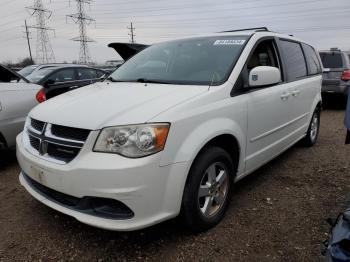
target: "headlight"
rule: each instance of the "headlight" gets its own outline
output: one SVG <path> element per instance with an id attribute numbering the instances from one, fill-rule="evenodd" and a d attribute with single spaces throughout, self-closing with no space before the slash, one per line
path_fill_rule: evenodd
<path id="1" fill-rule="evenodd" d="M 126 157 L 135 158 L 141 157 L 153 154 L 163 150 L 165 145 L 170 125 L 167 123 L 161 123 L 159 124 L 150 124 L 134 125 L 111 127 L 102 129 L 98 137 L 94 147 L 94 152 L 99 152 L 114 153 L 122 155 Z"/>

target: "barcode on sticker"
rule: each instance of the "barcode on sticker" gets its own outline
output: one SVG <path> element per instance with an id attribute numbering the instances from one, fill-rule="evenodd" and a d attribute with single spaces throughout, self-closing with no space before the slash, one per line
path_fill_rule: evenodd
<path id="1" fill-rule="evenodd" d="M 245 42 L 245 40 L 216 40 L 213 45 L 243 45 Z"/>

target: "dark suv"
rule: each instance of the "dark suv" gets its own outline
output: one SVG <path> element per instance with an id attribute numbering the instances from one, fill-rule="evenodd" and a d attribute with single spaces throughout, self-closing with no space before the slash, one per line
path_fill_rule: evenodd
<path id="1" fill-rule="evenodd" d="M 348 91 L 348 87 L 350 86 L 350 63 L 348 54 L 342 51 L 337 48 L 332 48 L 328 51 L 320 51 L 320 56 L 324 67 L 323 76 L 322 93 L 329 93 L 334 94 L 347 95 Z"/>

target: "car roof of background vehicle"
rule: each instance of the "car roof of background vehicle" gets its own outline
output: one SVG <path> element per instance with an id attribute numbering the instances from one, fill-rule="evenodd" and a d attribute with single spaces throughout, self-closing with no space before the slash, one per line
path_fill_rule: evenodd
<path id="1" fill-rule="evenodd" d="M 83 64 L 66 63 L 48 63 L 46 64 L 40 64 L 37 66 L 62 66 L 66 65 L 73 66 L 88 66 Z"/>
<path id="2" fill-rule="evenodd" d="M 30 82 L 30 81 L 16 72 L 12 70 L 1 64 L 0 63 L 1 76 L 4 73 L 6 73 L 11 74 L 28 83 Z M 1 83 L 1 80 L 0 81 Z M 1 79 L 1 77 L 0 78 Z"/>
<path id="3" fill-rule="evenodd" d="M 346 52 L 339 49 L 334 49 L 332 48 L 328 50 L 321 50 L 318 52 L 323 53 L 344 53 Z"/>

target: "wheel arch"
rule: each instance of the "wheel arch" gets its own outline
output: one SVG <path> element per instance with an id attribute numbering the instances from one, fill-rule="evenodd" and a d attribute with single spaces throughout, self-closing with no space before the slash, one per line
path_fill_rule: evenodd
<path id="1" fill-rule="evenodd" d="M 194 161 L 195 161 L 202 151 L 206 149 L 207 147 L 214 146 L 224 149 L 230 156 L 235 165 L 235 172 L 237 173 L 241 152 L 240 144 L 235 136 L 231 134 L 226 133 L 217 136 L 208 141 L 199 151 L 193 161 L 191 165 L 192 166 Z"/>

